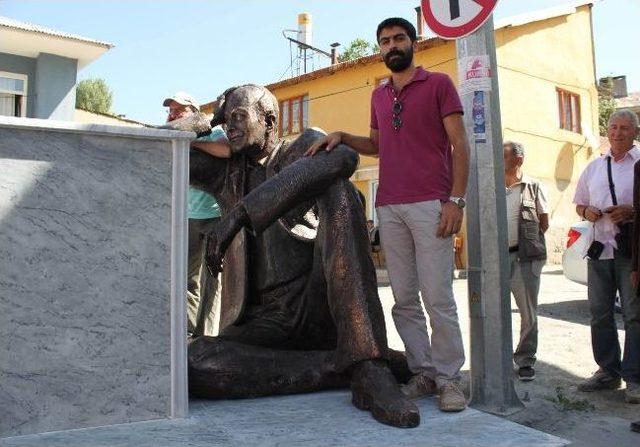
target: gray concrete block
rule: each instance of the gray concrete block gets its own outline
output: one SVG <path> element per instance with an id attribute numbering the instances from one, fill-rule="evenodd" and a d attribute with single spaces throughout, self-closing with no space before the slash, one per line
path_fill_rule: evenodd
<path id="1" fill-rule="evenodd" d="M 27 127 L 0 127 L 0 409 L 0 436 L 6 436 L 168 417 L 171 410 L 171 324 L 172 144 L 170 138 L 143 139 L 125 135 L 98 135 L 88 132 L 43 130 Z"/>

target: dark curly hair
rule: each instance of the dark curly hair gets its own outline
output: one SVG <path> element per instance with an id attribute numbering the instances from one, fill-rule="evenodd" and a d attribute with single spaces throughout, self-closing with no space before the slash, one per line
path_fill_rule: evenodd
<path id="1" fill-rule="evenodd" d="M 406 32 L 412 42 L 415 42 L 417 39 L 417 33 L 415 27 L 410 22 L 405 19 L 397 17 L 392 17 L 384 20 L 378 25 L 376 33 L 376 41 L 379 42 L 380 35 L 383 29 L 392 27 L 397 26 L 403 28 Z"/>

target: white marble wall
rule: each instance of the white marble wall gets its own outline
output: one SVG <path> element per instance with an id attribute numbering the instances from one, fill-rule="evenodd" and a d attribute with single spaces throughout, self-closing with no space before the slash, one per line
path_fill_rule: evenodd
<path id="1" fill-rule="evenodd" d="M 185 402 L 186 380 L 180 377 L 184 340 L 182 336 L 184 313 L 179 301 L 171 301 L 184 282 L 174 278 L 184 267 L 184 247 L 171 246 L 184 241 L 184 188 L 176 183 L 176 172 L 183 172 L 185 158 L 175 156 L 186 149 L 188 133 L 98 126 L 64 125 L 37 120 L 0 120 L 0 437 L 169 417 L 187 409 L 175 408 Z"/>

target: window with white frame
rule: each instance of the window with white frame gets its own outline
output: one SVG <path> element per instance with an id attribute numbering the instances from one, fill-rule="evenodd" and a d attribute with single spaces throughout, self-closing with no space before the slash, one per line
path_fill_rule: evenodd
<path id="1" fill-rule="evenodd" d="M 0 71 L 0 115 L 18 117 L 26 117 L 26 112 L 27 84 L 28 79 L 27 75 L 4 72 Z"/>

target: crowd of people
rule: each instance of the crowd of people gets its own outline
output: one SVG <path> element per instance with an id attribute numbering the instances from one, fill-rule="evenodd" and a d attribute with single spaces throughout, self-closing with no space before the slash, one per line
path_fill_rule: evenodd
<path id="1" fill-rule="evenodd" d="M 383 249 L 395 303 L 391 314 L 403 342 L 412 376 L 401 390 L 410 399 L 437 394 L 442 411 L 462 411 L 467 403 L 460 386 L 460 370 L 465 360 L 457 309 L 453 294 L 453 236 L 461 230 L 469 165 L 469 147 L 462 118 L 463 108 L 455 87 L 449 76 L 414 65 L 413 53 L 417 38 L 414 26 L 402 18 L 389 18 L 377 27 L 377 40 L 384 63 L 391 72 L 390 81 L 373 90 L 369 136 L 357 136 L 338 130 L 314 142 L 305 154 L 310 157 L 322 151 L 331 151 L 343 143 L 360 154 L 379 157 L 379 185 L 375 205 L 379 227 L 367 222 L 372 251 Z M 632 111 L 619 110 L 610 117 L 608 135 L 612 147 L 608 153 L 592 161 L 580 176 L 574 199 L 578 216 L 592 223 L 588 256 L 588 295 L 593 353 L 598 370 L 577 387 L 582 392 L 619 388 L 625 380 L 625 402 L 640 403 L 640 298 L 638 294 L 640 231 L 640 151 L 633 143 L 638 131 L 638 118 Z M 510 288 L 521 316 L 520 338 L 513 354 L 516 376 L 523 381 L 534 380 L 538 336 L 537 305 L 541 274 L 546 257 L 545 233 L 549 227 L 549 213 L 544 185 L 523 173 L 525 149 L 521 142 L 509 141 L 503 144 L 506 199 Z M 221 216 L 214 197 L 193 188 L 189 192 L 189 332 L 193 333 L 198 318 L 212 319 L 211 310 L 198 305 L 203 289 L 217 291 L 217 278 L 208 277 L 203 266 L 203 242 L 208 229 Z M 197 149 L 222 158 L 230 157 L 229 143 L 220 127 L 191 144 Z M 189 94 L 179 93 L 164 101 L 170 120 L 198 111 L 198 104 Z M 614 314 L 614 301 L 620 293 L 625 332 L 624 352 L 620 348 Z M 431 332 L 427 327 L 423 304 L 429 317 Z"/>

